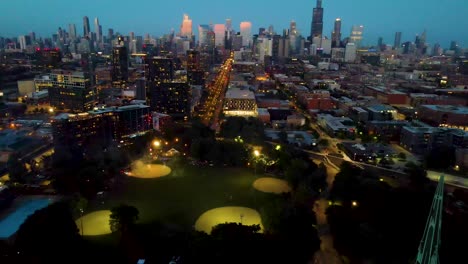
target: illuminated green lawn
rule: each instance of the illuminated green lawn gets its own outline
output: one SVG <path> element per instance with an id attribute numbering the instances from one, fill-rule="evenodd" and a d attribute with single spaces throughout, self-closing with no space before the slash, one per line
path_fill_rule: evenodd
<path id="1" fill-rule="evenodd" d="M 269 195 L 259 192 L 252 187 L 256 179 L 253 172 L 245 169 L 229 168 L 213 168 L 209 167 L 201 168 L 188 166 L 182 171 L 173 168 L 172 174 L 165 177 L 149 179 L 126 177 L 123 190 L 114 190 L 107 201 L 93 210 L 105 210 L 121 203 L 125 203 L 137 207 L 140 213 L 139 225 L 150 225 L 158 223 L 169 225 L 184 229 L 193 229 L 198 218 L 207 211 L 222 207 L 244 207 L 256 210 L 261 206 L 261 201 Z M 239 222 L 240 217 L 236 215 L 235 220 Z M 221 219 L 223 223 L 227 221 Z M 254 222 L 259 223 L 258 219 Z"/>

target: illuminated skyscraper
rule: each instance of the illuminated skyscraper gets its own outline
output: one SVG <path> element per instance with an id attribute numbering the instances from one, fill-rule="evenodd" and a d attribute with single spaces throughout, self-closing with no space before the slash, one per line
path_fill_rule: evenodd
<path id="1" fill-rule="evenodd" d="M 222 46 L 224 45 L 225 37 L 225 25 L 223 24 L 216 24 L 213 26 L 213 30 L 215 34 L 215 45 L 218 46 Z"/>
<path id="2" fill-rule="evenodd" d="M 316 8 L 313 9 L 313 14 L 311 28 L 311 40 L 315 37 L 320 37 L 321 39 L 323 32 L 323 17 L 324 11 L 322 7 L 322 0 L 317 0 L 317 4 Z"/>
<path id="3" fill-rule="evenodd" d="M 240 25 L 240 34 L 242 37 L 243 46 L 247 47 L 251 46 L 252 42 L 252 23 L 250 22 L 241 22 Z"/>
<path id="4" fill-rule="evenodd" d="M 334 25 L 334 29 L 332 33 L 332 47 L 339 47 L 341 42 L 341 19 L 339 18 L 338 17 L 335 21 Z"/>
<path id="5" fill-rule="evenodd" d="M 90 33 L 89 17 L 85 16 L 83 18 L 83 35 L 84 33 L 83 37 L 89 37 Z"/>
<path id="6" fill-rule="evenodd" d="M 355 44 L 358 49 L 361 45 L 361 44 L 363 37 L 363 29 L 364 29 L 363 25 L 355 26 L 357 25 L 353 26 L 352 27 L 351 34 L 349 40 L 350 43 L 355 43 Z"/>
<path id="7" fill-rule="evenodd" d="M 192 21 L 187 14 L 184 14 L 183 22 L 182 23 L 180 32 L 180 36 L 190 38 L 192 37 Z"/>
<path id="8" fill-rule="evenodd" d="M 112 72 L 111 76 L 113 84 L 121 85 L 125 83 L 128 79 L 128 52 L 123 42 L 123 39 L 120 35 L 118 38 L 118 45 L 113 46 L 112 55 Z"/>

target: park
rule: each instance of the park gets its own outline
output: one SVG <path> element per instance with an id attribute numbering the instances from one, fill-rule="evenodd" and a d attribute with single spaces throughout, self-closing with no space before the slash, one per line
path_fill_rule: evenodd
<path id="1" fill-rule="evenodd" d="M 264 201 L 278 194 L 290 192 L 290 188 L 285 181 L 269 177 L 262 178 L 245 168 L 213 167 L 200 167 L 183 164 L 177 165 L 183 167 L 183 172 L 174 177 L 174 172 L 181 168 L 172 169 L 165 165 L 153 164 L 146 164 L 138 161 L 132 164 L 131 170 L 122 180 L 122 187 L 111 192 L 105 201 L 93 203 L 86 209 L 83 216 L 76 220 L 77 227 L 84 236 L 89 237 L 105 236 L 110 234 L 109 223 L 110 208 L 122 204 L 126 204 L 134 206 L 140 211 L 138 224 L 151 227 L 152 223 L 160 223 L 173 226 L 183 230 L 194 230 L 210 233 L 212 228 L 218 224 L 231 223 L 240 223 L 246 225 L 262 225 L 262 218 L 257 209 L 261 207 Z"/>

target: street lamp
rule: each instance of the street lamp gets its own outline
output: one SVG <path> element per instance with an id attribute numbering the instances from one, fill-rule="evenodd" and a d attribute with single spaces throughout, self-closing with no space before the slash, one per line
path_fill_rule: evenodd
<path id="1" fill-rule="evenodd" d="M 83 215 L 84 211 L 81 207 L 80 209 L 81 215 L 80 219 L 81 231 L 81 232 L 82 237 L 84 232 L 83 227 Z"/>
<path id="2" fill-rule="evenodd" d="M 260 155 L 260 151 L 258 150 L 254 150 L 255 161 L 254 172 L 255 177 L 257 176 L 256 171 L 257 170 L 258 158 Z"/>
<path id="3" fill-rule="evenodd" d="M 161 146 L 161 142 L 156 140 L 154 141 L 153 142 L 153 146 L 157 148 L 159 148 Z"/>

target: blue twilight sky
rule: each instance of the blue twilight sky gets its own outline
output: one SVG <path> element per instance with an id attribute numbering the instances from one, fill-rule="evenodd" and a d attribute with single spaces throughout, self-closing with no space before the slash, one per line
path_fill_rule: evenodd
<path id="1" fill-rule="evenodd" d="M 2 0 L 0 4 L 0 36 L 9 37 L 21 35 L 33 31 L 40 36 L 49 36 L 57 31 L 59 26 L 68 30 L 68 23 L 75 23 L 79 34 L 83 34 L 82 17 L 86 15 L 90 18 L 90 29 L 94 31 L 94 18 L 98 17 L 105 35 L 109 27 L 125 35 L 132 30 L 139 36 L 147 33 L 158 36 L 168 32 L 173 28 L 178 32 L 183 14 L 187 12 L 193 21 L 194 33 L 198 24 L 223 23 L 226 18 L 231 18 L 234 26 L 238 31 L 240 21 L 251 21 L 253 25 L 253 33 L 257 33 L 259 27 L 267 28 L 271 23 L 277 33 L 289 27 L 289 21 L 296 20 L 299 31 L 305 36 L 309 36 L 312 10 L 316 4 L 314 0 L 163 0 L 15 0 Z M 403 31 L 402 41 L 414 41 L 415 35 L 427 30 L 427 40 L 430 45 L 438 42 L 444 47 L 448 47 L 451 40 L 457 40 L 463 47 L 468 47 L 468 0 L 323 0 L 324 14 L 324 35 L 330 36 L 335 18 L 340 17 L 342 21 L 342 36 L 347 37 L 353 24 L 364 24 L 364 44 L 375 44 L 379 36 L 383 37 L 385 43 L 393 44 L 395 31 Z"/>

